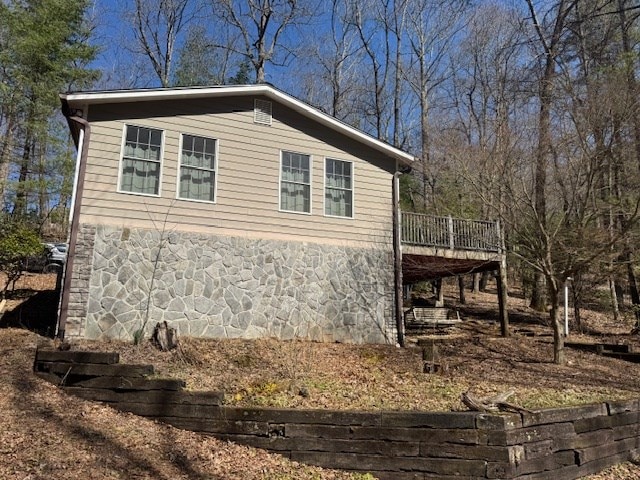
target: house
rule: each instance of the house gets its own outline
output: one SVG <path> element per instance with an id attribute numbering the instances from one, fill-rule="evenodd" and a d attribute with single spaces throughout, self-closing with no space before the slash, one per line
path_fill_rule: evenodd
<path id="1" fill-rule="evenodd" d="M 183 335 L 223 338 L 277 337 L 361 343 L 396 343 L 399 279 L 397 211 L 397 172 L 411 163 L 414 157 L 372 137 L 268 85 L 79 92 L 61 95 L 62 106 L 78 149 L 68 261 L 65 274 L 58 327 L 58 336 L 131 339 L 141 327 L 151 328 L 156 322 L 166 320 Z"/>

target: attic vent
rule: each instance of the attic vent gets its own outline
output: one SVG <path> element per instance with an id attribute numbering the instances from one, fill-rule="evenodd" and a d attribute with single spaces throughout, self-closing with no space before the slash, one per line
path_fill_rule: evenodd
<path id="1" fill-rule="evenodd" d="M 256 99 L 254 103 L 254 122 L 259 124 L 270 125 L 272 124 L 272 104 L 270 101 L 260 100 Z"/>

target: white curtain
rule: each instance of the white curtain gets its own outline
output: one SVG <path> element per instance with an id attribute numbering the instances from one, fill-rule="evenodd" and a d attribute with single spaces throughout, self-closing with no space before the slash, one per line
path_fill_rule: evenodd
<path id="1" fill-rule="evenodd" d="M 337 160 L 326 159 L 325 186 L 325 214 L 329 215 L 351 217 L 353 212 L 353 200 L 351 163 Z"/>
<path id="2" fill-rule="evenodd" d="M 159 183 L 162 131 L 133 126 L 127 126 L 126 140 L 122 165 L 121 190 L 137 193 L 152 194 L 159 194 Z"/>
<path id="3" fill-rule="evenodd" d="M 310 212 L 310 198 L 311 194 L 310 177 L 310 156 L 288 152 L 282 152 L 282 159 L 281 186 L 281 209 L 284 210 L 302 212 Z"/>

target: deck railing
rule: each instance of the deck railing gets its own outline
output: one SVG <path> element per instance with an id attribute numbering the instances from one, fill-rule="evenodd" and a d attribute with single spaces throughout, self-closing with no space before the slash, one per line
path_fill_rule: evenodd
<path id="1" fill-rule="evenodd" d="M 401 212 L 401 240 L 405 244 L 453 249 L 500 252 L 500 231 L 498 222 L 457 219 L 449 216 L 445 217 L 406 212 Z"/>

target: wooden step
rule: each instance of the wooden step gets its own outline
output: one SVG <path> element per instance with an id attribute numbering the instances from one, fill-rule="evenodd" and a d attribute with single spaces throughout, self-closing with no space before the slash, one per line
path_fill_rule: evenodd
<path id="1" fill-rule="evenodd" d="M 119 361 L 119 354 L 115 352 L 101 352 L 79 351 L 41 350 L 39 348 L 36 353 L 36 361 L 51 362 L 79 363 L 88 364 L 108 364 L 106 365 L 117 364 Z"/>
<path id="2" fill-rule="evenodd" d="M 132 377 L 136 378 L 145 377 L 154 373 L 153 365 L 143 365 L 109 364 L 111 365 L 101 364 L 67 363 L 57 362 L 49 362 L 37 361 L 35 364 L 35 371 L 67 376 L 71 375 L 78 376 L 96 377 L 101 376 L 126 377 Z"/>

